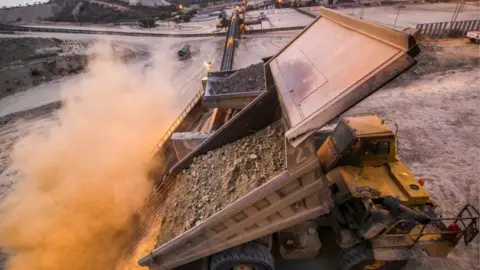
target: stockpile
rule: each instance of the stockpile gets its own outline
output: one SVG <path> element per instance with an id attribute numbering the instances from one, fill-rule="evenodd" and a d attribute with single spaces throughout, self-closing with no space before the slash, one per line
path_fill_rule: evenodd
<path id="1" fill-rule="evenodd" d="M 258 132 L 200 156 L 195 159 L 190 168 L 176 176 L 174 188 L 169 194 L 163 206 L 162 216 L 164 221 L 157 245 L 165 243 L 199 223 L 264 183 L 272 176 L 285 170 L 286 166 L 284 152 L 284 129 L 282 123 L 278 121 Z"/>
<path id="2" fill-rule="evenodd" d="M 216 94 L 214 95 L 223 94 L 245 92 L 252 92 L 261 91 L 265 90 L 264 63 L 258 63 L 242 69 L 238 70 L 222 81 L 214 83 L 212 83 L 212 87 L 210 90 L 210 94 Z"/>

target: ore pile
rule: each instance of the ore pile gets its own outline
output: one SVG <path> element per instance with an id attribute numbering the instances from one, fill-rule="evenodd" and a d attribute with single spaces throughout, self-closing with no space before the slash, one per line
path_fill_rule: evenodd
<path id="1" fill-rule="evenodd" d="M 284 129 L 282 123 L 278 121 L 258 132 L 196 158 L 190 168 L 177 175 L 174 188 L 168 195 L 164 205 L 162 231 L 159 236 L 158 245 L 165 243 L 201 222 L 266 182 L 272 176 L 285 170 L 286 166 L 284 152 Z"/>
<path id="2" fill-rule="evenodd" d="M 213 82 L 210 90 L 210 94 L 216 94 L 214 95 L 223 94 L 245 92 L 252 92 L 261 91 L 265 90 L 264 63 L 259 63 L 250 66 L 246 68 L 241 69 L 237 71 L 222 81 L 214 83 Z"/>

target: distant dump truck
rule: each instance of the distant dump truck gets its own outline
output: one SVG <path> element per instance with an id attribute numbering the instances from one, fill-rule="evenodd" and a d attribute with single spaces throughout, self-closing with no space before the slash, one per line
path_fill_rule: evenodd
<path id="1" fill-rule="evenodd" d="M 408 34 L 344 16 L 338 13 L 322 8 L 321 15 L 295 39 L 264 64 L 265 90 L 239 112 L 228 122 L 172 168 L 169 175 L 162 183 L 165 187 L 175 185 L 180 175 L 188 173 L 187 183 L 195 182 L 202 169 L 208 184 L 179 189 L 178 194 L 165 190 L 164 196 L 179 196 L 199 193 L 201 187 L 217 187 L 225 190 L 223 195 L 227 199 L 241 189 L 243 193 L 224 207 L 215 199 L 207 198 L 185 203 L 196 206 L 200 203 L 212 213 L 204 211 L 192 222 L 180 219 L 191 208 L 178 206 L 166 212 L 163 229 L 174 228 L 179 234 L 165 234 L 158 247 L 149 254 L 139 260 L 139 264 L 154 269 L 174 269 L 188 265 L 195 269 L 225 270 L 230 269 L 274 270 L 276 259 L 305 259 L 317 256 L 322 246 L 317 229 L 320 225 L 331 227 L 342 250 L 337 260 L 339 269 L 400 269 L 420 246 L 429 256 L 446 257 L 461 240 L 468 245 L 478 234 L 479 211 L 467 204 L 456 217 L 445 218 L 436 212 L 435 205 L 422 184 L 398 158 L 396 134 L 385 121 L 374 115 L 343 117 L 333 128 L 329 124 L 343 112 L 363 99 L 416 63 L 414 57 L 420 52 L 414 38 Z M 235 161 L 227 160 L 229 155 L 239 155 L 226 150 L 254 149 L 254 145 L 269 152 L 269 156 L 247 152 Z M 230 171 L 217 174 L 210 172 L 215 167 L 200 163 L 210 158 L 222 159 L 222 170 L 232 167 Z M 278 165 L 273 176 L 268 171 L 264 176 L 261 169 L 264 162 Z M 242 173 L 241 168 L 259 170 L 259 174 Z M 279 119 L 285 129 L 271 128 Z M 268 148 L 269 141 L 285 147 L 276 146 L 277 151 Z M 173 227 L 172 222 L 189 225 L 184 228 Z"/>
<path id="2" fill-rule="evenodd" d="M 153 18 L 143 18 L 145 19 L 141 19 L 138 21 L 138 25 L 144 28 L 151 28 L 155 27 L 156 23 L 155 19 Z"/>
<path id="3" fill-rule="evenodd" d="M 470 40 L 471 41 L 475 43 L 480 43 L 480 31 L 468 31 L 466 35 Z"/>
<path id="4" fill-rule="evenodd" d="M 185 44 L 177 53 L 177 55 L 180 60 L 184 60 L 190 57 L 190 51 L 191 45 L 189 44 Z"/>
<path id="5" fill-rule="evenodd" d="M 263 20 L 267 20 L 268 19 L 266 14 L 264 12 L 260 12 L 259 17 L 258 15 L 258 19 Z"/>

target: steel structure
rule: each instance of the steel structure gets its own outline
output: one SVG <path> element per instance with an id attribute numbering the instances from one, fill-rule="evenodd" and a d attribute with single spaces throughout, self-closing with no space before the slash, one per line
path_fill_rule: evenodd
<path id="1" fill-rule="evenodd" d="M 236 38 L 239 32 L 239 14 L 237 11 L 233 11 L 229 26 L 227 32 L 223 55 L 221 64 L 220 71 L 225 71 L 232 70 L 234 54 L 235 46 L 235 36 Z"/>

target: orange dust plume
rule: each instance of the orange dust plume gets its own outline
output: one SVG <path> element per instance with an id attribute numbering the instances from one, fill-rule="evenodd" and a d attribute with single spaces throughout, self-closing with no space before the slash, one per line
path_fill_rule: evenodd
<path id="1" fill-rule="evenodd" d="M 177 110 L 175 96 L 168 82 L 170 67 L 161 66 L 167 62 L 157 58 L 158 64 L 146 71 L 141 62 L 127 65 L 117 57 L 108 44 L 98 44 L 93 47 L 95 58 L 90 61 L 87 71 L 75 84 L 67 84 L 63 92 L 64 106 L 57 112 L 59 120 L 56 124 L 47 123 L 47 133 L 27 136 L 16 143 L 12 157 L 12 163 L 25 177 L 1 204 L 0 244 L 9 255 L 7 270 L 65 270 L 116 269 L 128 250 L 136 229 L 136 213 L 152 189 L 152 183 L 147 177 L 154 147 L 174 118 Z"/>

